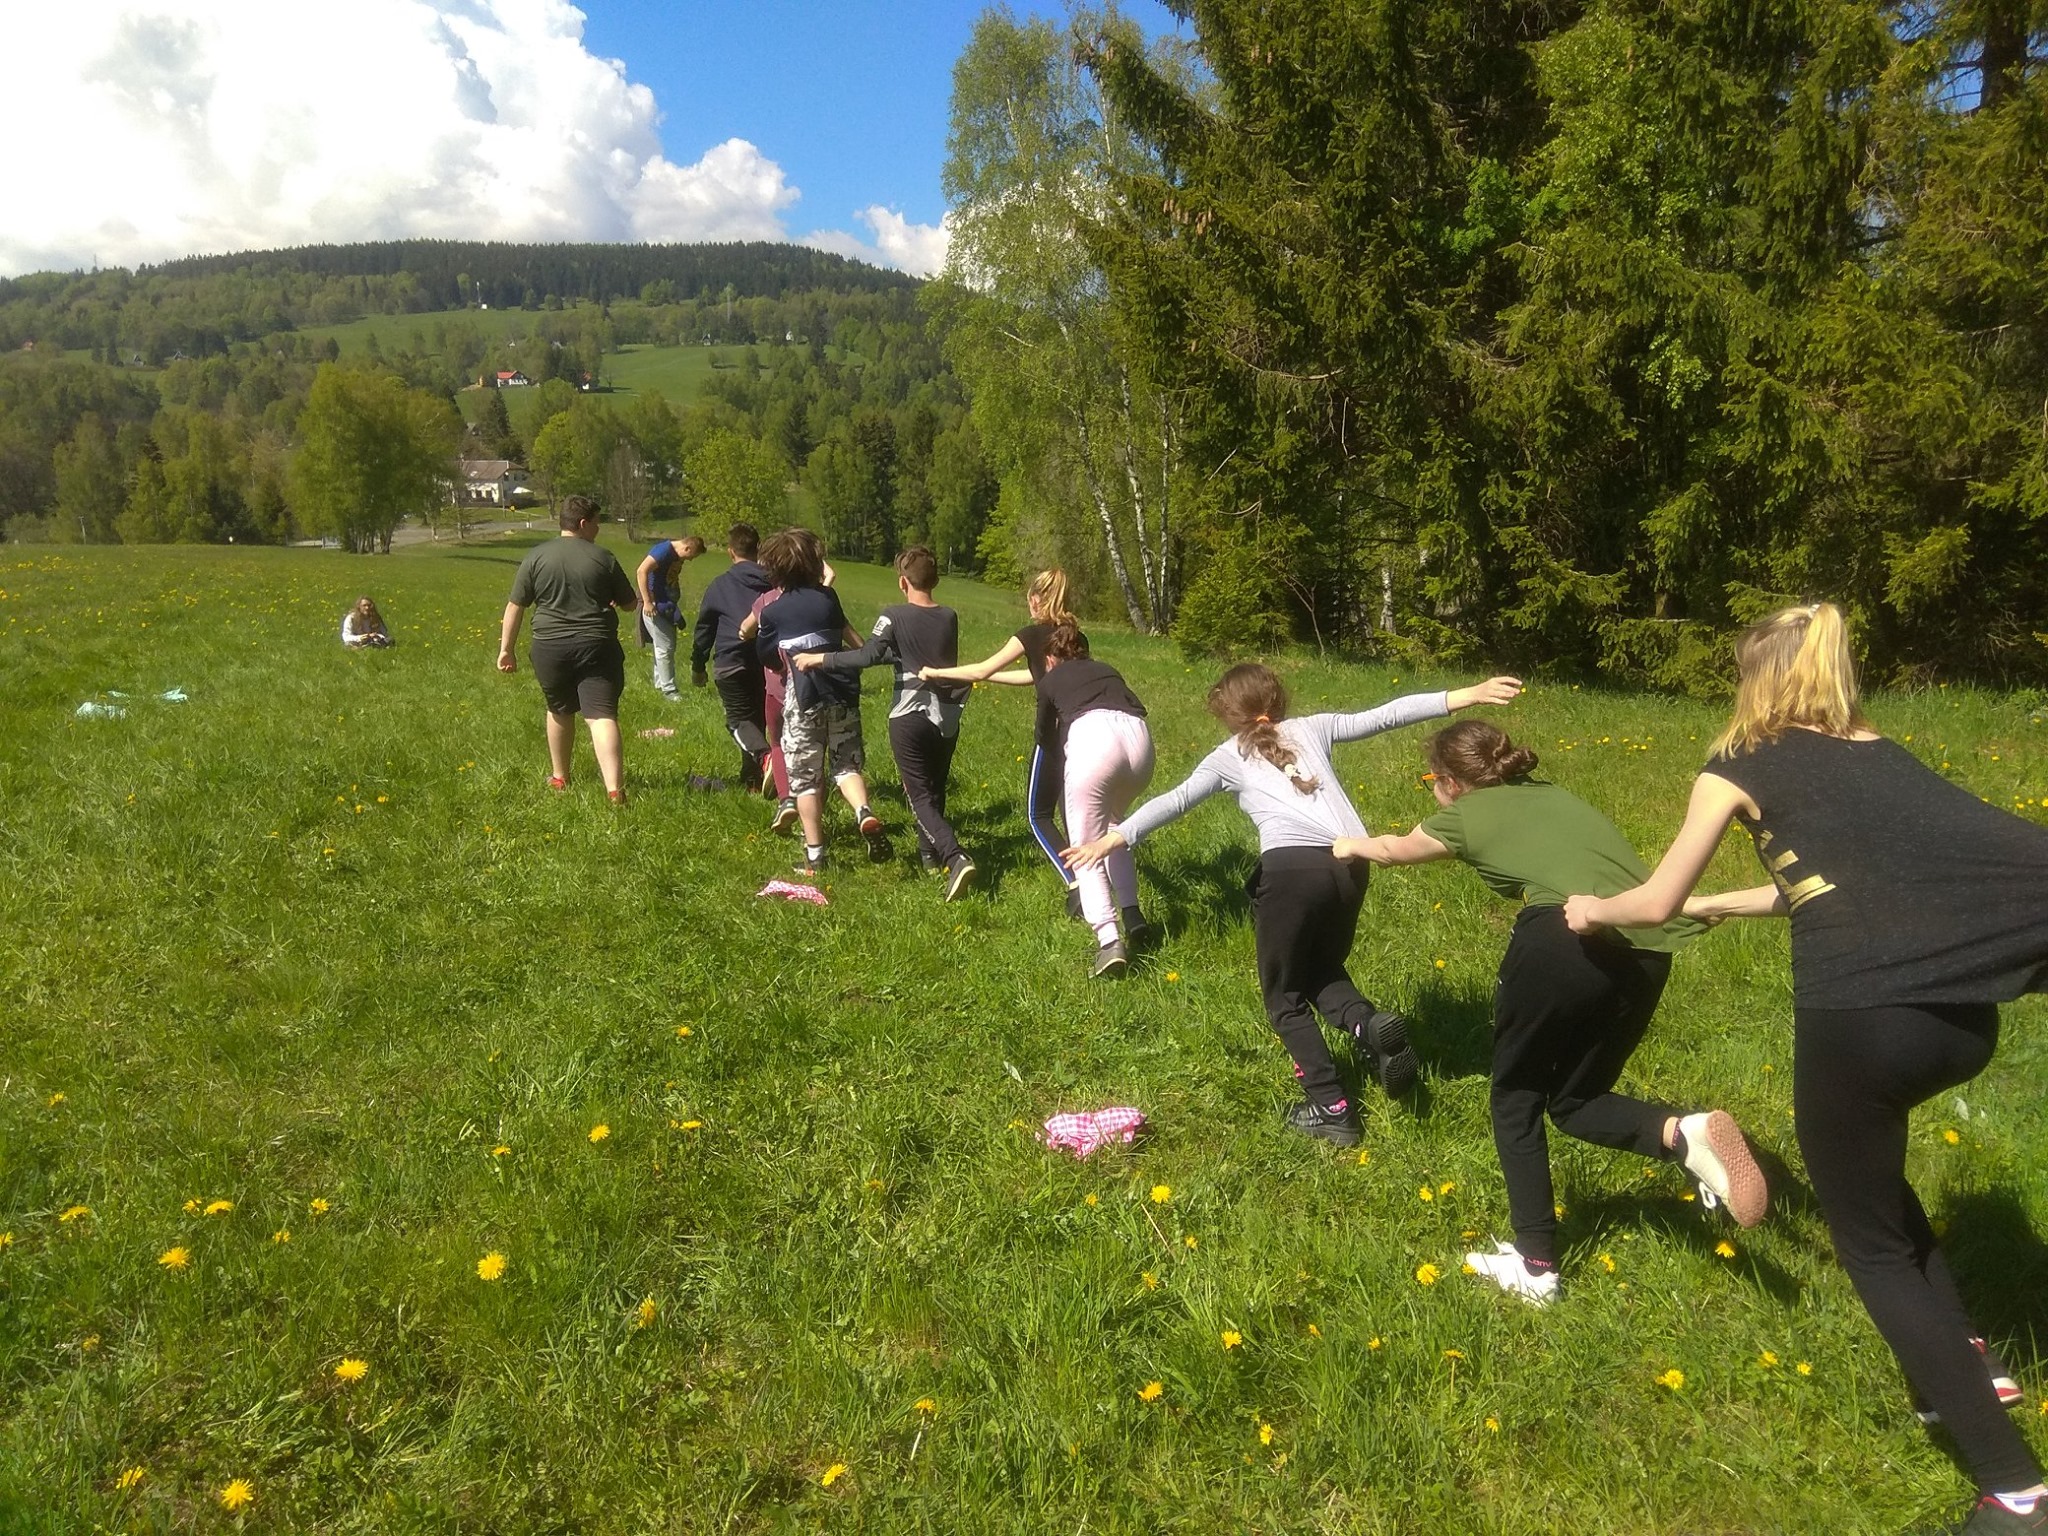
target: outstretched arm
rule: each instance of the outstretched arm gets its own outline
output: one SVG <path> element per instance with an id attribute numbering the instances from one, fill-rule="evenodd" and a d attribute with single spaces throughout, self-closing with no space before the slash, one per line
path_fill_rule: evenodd
<path id="1" fill-rule="evenodd" d="M 1477 684 L 1446 693 L 1446 706 L 1452 714 L 1477 705 L 1503 706 L 1513 702 L 1523 690 L 1519 679 L 1509 676 L 1496 676 Z"/>
<path id="2" fill-rule="evenodd" d="M 979 662 L 948 668 L 926 667 L 920 672 L 925 681 L 976 682 L 988 680 L 1024 655 L 1023 643 L 1013 636 L 1002 648 Z M 1030 682 L 1028 671 L 1023 681 Z M 1008 678 L 996 679 L 1008 683 Z"/>
<path id="3" fill-rule="evenodd" d="M 1332 847 L 1332 854 L 1339 859 L 1363 859 L 1380 866 L 1418 864 L 1452 857 L 1451 849 L 1418 827 L 1403 836 L 1384 835 L 1371 837 L 1337 839 Z"/>
<path id="4" fill-rule="evenodd" d="M 1689 897 L 1684 903 L 1683 910 L 1685 916 L 1712 924 L 1731 918 L 1748 917 L 1785 916 L 1788 910 L 1782 893 L 1774 883 L 1711 895 Z"/>
<path id="5" fill-rule="evenodd" d="M 1613 897 L 1601 898 L 1582 894 L 1569 897 L 1564 911 L 1573 932 L 1586 933 L 1609 927 L 1655 927 L 1678 915 L 1713 856 L 1730 819 L 1739 811 L 1755 817 L 1757 810 L 1748 794 L 1730 781 L 1708 772 L 1696 778 L 1685 822 L 1650 878 L 1638 887 Z"/>

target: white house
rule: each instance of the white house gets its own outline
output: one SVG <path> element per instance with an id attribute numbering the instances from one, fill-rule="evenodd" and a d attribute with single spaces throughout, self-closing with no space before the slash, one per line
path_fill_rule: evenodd
<path id="1" fill-rule="evenodd" d="M 534 498 L 523 482 L 525 472 L 512 461 L 500 459 L 482 460 L 465 459 L 459 462 L 460 480 L 456 488 L 456 496 L 465 503 L 508 507 L 530 503 Z"/>

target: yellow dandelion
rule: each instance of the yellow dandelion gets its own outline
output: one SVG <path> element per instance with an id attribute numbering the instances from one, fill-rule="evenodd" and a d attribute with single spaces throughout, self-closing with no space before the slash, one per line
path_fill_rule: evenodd
<path id="1" fill-rule="evenodd" d="M 502 1278 L 507 1268 L 507 1261 L 503 1252 L 493 1251 L 480 1258 L 476 1266 L 476 1272 L 479 1279 L 489 1282 L 494 1282 Z"/>
<path id="2" fill-rule="evenodd" d="M 1164 1204 L 1170 1201 L 1172 1194 L 1171 1187 L 1162 1183 L 1152 1187 L 1150 1191 L 1150 1197 L 1153 1202 L 1159 1204 Z"/>
<path id="3" fill-rule="evenodd" d="M 1454 1191 L 1456 1187 L 1455 1182 L 1451 1181 L 1445 1181 L 1438 1186 L 1437 1193 L 1440 1197 L 1447 1195 Z"/>
<path id="4" fill-rule="evenodd" d="M 187 1215 L 198 1215 L 202 1208 L 202 1202 L 196 1198 L 186 1200 L 183 1204 L 182 1209 Z"/>
<path id="5" fill-rule="evenodd" d="M 1307 1333 L 1309 1337 L 1321 1339 L 1322 1335 L 1320 1328 L 1315 1324 L 1312 1323 L 1307 1326 Z"/>
<path id="6" fill-rule="evenodd" d="M 98 1350 L 102 1342 L 100 1334 L 90 1334 L 81 1339 L 78 1346 L 82 1354 L 91 1354 Z"/>
<path id="7" fill-rule="evenodd" d="M 1686 1380 L 1684 1373 L 1675 1367 L 1667 1370 L 1655 1378 L 1656 1383 L 1676 1392 L 1683 1388 Z"/>
<path id="8" fill-rule="evenodd" d="M 1137 1391 L 1137 1395 L 1141 1401 L 1149 1403 L 1157 1401 L 1163 1394 L 1163 1384 L 1157 1380 L 1151 1380 Z"/>
<path id="9" fill-rule="evenodd" d="M 1370 1152 L 1366 1149 L 1361 1149 L 1358 1154 L 1356 1160 L 1357 1165 L 1362 1166 L 1367 1166 L 1370 1162 Z"/>
<path id="10" fill-rule="evenodd" d="M 1258 1436 L 1261 1446 L 1271 1446 L 1275 1432 L 1272 1424 L 1261 1421 L 1258 1427 Z"/>
<path id="11" fill-rule="evenodd" d="M 1430 1286 L 1435 1284 L 1441 1276 L 1442 1272 L 1438 1266 L 1433 1263 L 1424 1263 L 1415 1272 L 1415 1278 L 1418 1283 L 1424 1286 Z"/>
<path id="12" fill-rule="evenodd" d="M 1731 1243 L 1724 1239 L 1716 1244 L 1715 1253 L 1725 1259 L 1733 1259 L 1736 1255 L 1736 1249 Z"/>
<path id="13" fill-rule="evenodd" d="M 117 1488 L 125 1491 L 135 1487 L 146 1477 L 146 1469 L 138 1465 L 126 1468 L 117 1479 Z"/>
<path id="14" fill-rule="evenodd" d="M 341 1360 L 334 1369 L 334 1377 L 344 1383 L 351 1384 L 361 1381 L 369 1372 L 368 1362 L 359 1358 L 348 1357 Z"/>
<path id="15" fill-rule="evenodd" d="M 1446 960 L 1442 958 L 1437 958 L 1434 962 L 1434 967 L 1439 970 L 1445 969 L 1447 964 Z"/>
<path id="16" fill-rule="evenodd" d="M 1084 1195 L 1084 1204 L 1090 1207 L 1097 1206 L 1099 1202 L 1098 1197 L 1095 1193 L 1091 1192 Z"/>
<path id="17" fill-rule="evenodd" d="M 1170 983 L 1177 983 L 1180 979 L 1179 972 L 1171 970 L 1165 973 L 1164 979 Z"/>
<path id="18" fill-rule="evenodd" d="M 1147 1290 L 1154 1290 L 1158 1289 L 1160 1282 L 1157 1275 L 1153 1272 L 1148 1271 L 1141 1274 L 1141 1282 Z"/>
<path id="19" fill-rule="evenodd" d="M 275 1244 L 284 1244 L 291 1242 L 291 1234 L 289 1229 L 279 1229 L 272 1234 L 271 1241 Z"/>
<path id="20" fill-rule="evenodd" d="M 212 1217 L 231 1213 L 234 1208 L 233 1202 L 223 1199 L 216 1199 L 207 1203 L 203 1212 L 204 1217 Z"/>
<path id="21" fill-rule="evenodd" d="M 1443 1351 L 1443 1359 L 1462 1362 L 1466 1358 L 1463 1351 L 1455 1348 L 1448 1348 Z"/>
<path id="22" fill-rule="evenodd" d="M 1188 1234 L 1183 1237 L 1184 1247 L 1190 1250 L 1198 1249 L 1198 1239 L 1192 1234 Z"/>
<path id="23" fill-rule="evenodd" d="M 1367 1346 L 1370 1351 L 1378 1351 L 1382 1346 L 1383 1341 L 1380 1337 L 1374 1336 L 1368 1340 Z"/>
<path id="24" fill-rule="evenodd" d="M 187 1268 L 190 1262 L 190 1253 L 184 1246 L 174 1246 L 160 1255 L 157 1261 L 160 1266 L 173 1271 L 181 1271 Z"/>
<path id="25" fill-rule="evenodd" d="M 1795 1368 L 1796 1372 L 1803 1377 L 1811 1376 L 1813 1368 L 1810 1362 L 1802 1361 L 1796 1363 Z"/>
<path id="26" fill-rule="evenodd" d="M 315 1216 L 327 1214 L 331 1208 L 330 1203 L 324 1198 L 316 1197 L 309 1202 L 309 1209 Z"/>
<path id="27" fill-rule="evenodd" d="M 651 1295 L 644 1298 L 638 1305 L 635 1315 L 637 1328 L 642 1329 L 649 1327 L 656 1321 L 658 1308 L 655 1300 Z"/>
<path id="28" fill-rule="evenodd" d="M 1227 1352 L 1240 1346 L 1242 1342 L 1242 1336 L 1239 1331 L 1232 1329 L 1225 1329 L 1220 1335 L 1222 1346 Z"/>
<path id="29" fill-rule="evenodd" d="M 1418 1199 L 1423 1202 L 1432 1202 L 1435 1197 L 1434 1191 L 1427 1184 L 1418 1188 Z"/>
<path id="30" fill-rule="evenodd" d="M 67 1096 L 63 1091 L 52 1092 L 46 1102 L 46 1107 L 54 1108 L 65 1101 Z"/>
<path id="31" fill-rule="evenodd" d="M 702 1128 L 703 1121 L 696 1119 L 679 1122 L 676 1128 L 685 1131 L 692 1131 Z"/>
<path id="32" fill-rule="evenodd" d="M 1942 1133 L 1943 1139 L 1949 1146 L 1957 1145 L 1960 1141 L 1959 1133 L 1954 1128 L 1947 1128 Z"/>
<path id="33" fill-rule="evenodd" d="M 1598 1261 L 1606 1273 L 1613 1274 L 1616 1270 L 1616 1264 L 1611 1254 L 1602 1252 L 1598 1257 Z"/>
<path id="34" fill-rule="evenodd" d="M 59 1223 L 70 1223 L 82 1218 L 89 1217 L 92 1213 L 90 1207 L 83 1205 L 75 1205 L 66 1209 L 59 1214 Z"/>
<path id="35" fill-rule="evenodd" d="M 10 1231 L 0 1232 L 0 1249 L 11 1247 L 14 1241 L 14 1234 Z"/>
<path id="36" fill-rule="evenodd" d="M 690 1038 L 693 1033 L 691 1026 L 683 1025 L 676 1028 L 676 1034 L 678 1038 Z"/>
<path id="37" fill-rule="evenodd" d="M 254 1487 L 248 1479 L 237 1478 L 232 1480 L 221 1489 L 217 1497 L 220 1504 L 229 1511 L 238 1511 L 251 1503 L 254 1497 Z"/>
<path id="38" fill-rule="evenodd" d="M 1776 1367 L 1779 1363 L 1779 1358 L 1773 1351 L 1766 1349 L 1759 1352 L 1759 1364 L 1766 1369 Z"/>
<path id="39" fill-rule="evenodd" d="M 609 1124 L 600 1123 L 593 1126 L 588 1134 L 588 1140 L 594 1144 L 607 1139 L 611 1133 Z"/>
<path id="40" fill-rule="evenodd" d="M 929 1417 L 936 1414 L 938 1406 L 934 1400 L 928 1397 L 922 1397 L 913 1406 L 913 1411 L 922 1416 Z"/>
<path id="41" fill-rule="evenodd" d="M 1500 1429 L 1500 1424 L 1497 1417 L 1490 1415 L 1484 1420 L 1485 1427 L 1489 1432 L 1498 1433 Z"/>
<path id="42" fill-rule="evenodd" d="M 509 1155 L 512 1149 L 507 1144 L 498 1144 L 491 1149 L 491 1155 L 495 1158 L 502 1158 Z"/>

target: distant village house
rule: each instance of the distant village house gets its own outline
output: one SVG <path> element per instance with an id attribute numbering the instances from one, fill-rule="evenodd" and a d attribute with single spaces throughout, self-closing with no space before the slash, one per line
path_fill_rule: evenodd
<path id="1" fill-rule="evenodd" d="M 476 460 L 464 459 L 459 464 L 461 478 L 456 487 L 456 495 L 464 504 L 508 507 L 531 504 L 536 498 L 524 482 L 524 470 L 512 461 L 501 459 Z"/>
<path id="2" fill-rule="evenodd" d="M 510 388 L 531 386 L 532 381 L 523 371 L 513 369 L 499 371 L 494 375 L 479 376 L 478 387 Z"/>

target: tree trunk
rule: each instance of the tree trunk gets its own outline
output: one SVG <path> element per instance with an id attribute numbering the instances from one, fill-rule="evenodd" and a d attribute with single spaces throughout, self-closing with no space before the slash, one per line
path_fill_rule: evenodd
<path id="1" fill-rule="evenodd" d="M 1126 603 L 1129 618 L 1135 632 L 1146 635 L 1153 632 L 1133 587 L 1113 517 L 1096 470 L 1092 447 L 1092 436 L 1085 408 L 1076 407 L 1075 414 L 1083 468 L 1090 494 L 1102 527 L 1106 550 L 1120 591 Z"/>

